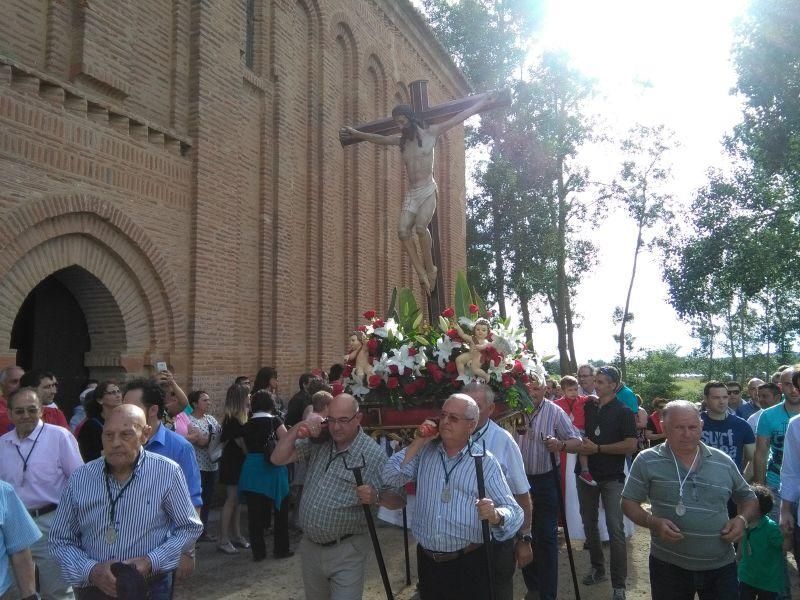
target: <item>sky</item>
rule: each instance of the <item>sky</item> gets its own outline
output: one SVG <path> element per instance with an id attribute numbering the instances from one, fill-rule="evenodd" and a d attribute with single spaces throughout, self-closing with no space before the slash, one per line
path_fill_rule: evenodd
<path id="1" fill-rule="evenodd" d="M 671 154 L 672 178 L 667 188 L 677 203 L 689 205 L 694 191 L 704 183 L 708 167 L 723 167 L 726 163 L 721 144 L 722 137 L 741 119 L 741 101 L 729 93 L 736 80 L 730 58 L 734 20 L 743 14 L 747 0 L 674 0 L 668 3 L 651 0 L 546 0 L 544 20 L 536 40 L 532 40 L 532 52 L 560 48 L 569 54 L 573 66 L 597 81 L 598 95 L 589 108 L 600 117 L 608 133 L 619 138 L 634 124 L 663 125 L 674 131 L 679 147 Z M 618 207 L 611 207 L 607 220 L 597 227 L 586 226 L 599 249 L 599 265 L 582 280 L 576 302 L 577 311 L 584 319 L 575 333 L 577 360 L 613 359 L 617 351 L 611 317 L 615 307 L 624 305 L 637 231 L 632 220 Z M 635 349 L 660 348 L 673 343 L 684 353 L 696 347 L 688 326 L 681 322 L 667 301 L 667 287 L 662 278 L 658 255 L 641 254 L 630 310 L 635 318 L 628 330 L 635 338 Z M 579 159 L 590 167 L 595 181 L 611 181 L 619 168 L 620 155 L 610 146 L 589 148 Z M 556 331 L 552 323 L 535 325 L 534 344 L 541 355 L 556 354 Z M 546 307 L 541 316 L 550 314 Z"/>

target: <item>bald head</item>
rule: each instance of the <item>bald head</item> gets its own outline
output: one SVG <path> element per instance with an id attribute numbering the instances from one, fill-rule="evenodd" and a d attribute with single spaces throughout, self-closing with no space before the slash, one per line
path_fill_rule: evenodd
<path id="1" fill-rule="evenodd" d="M 329 404 L 329 411 L 336 407 L 338 412 L 340 410 L 348 410 L 352 413 L 358 412 L 361 409 L 358 401 L 352 394 L 342 393 L 333 398 Z"/>
<path id="2" fill-rule="evenodd" d="M 4 368 L 0 373 L 0 390 L 3 396 L 7 398 L 13 393 L 20 388 L 20 379 L 24 374 L 24 370 L 20 367 L 15 365 Z"/>
<path id="3" fill-rule="evenodd" d="M 147 419 L 145 413 L 139 406 L 130 404 L 123 404 L 113 410 L 106 421 L 105 425 L 114 424 L 118 422 L 128 422 L 143 429 L 147 424 Z"/>
<path id="4" fill-rule="evenodd" d="M 117 476 L 124 478 L 132 471 L 144 444 L 147 440 L 150 431 L 144 411 L 138 405 L 124 404 L 112 410 L 104 424 L 102 437 L 104 457 L 109 469 Z"/>

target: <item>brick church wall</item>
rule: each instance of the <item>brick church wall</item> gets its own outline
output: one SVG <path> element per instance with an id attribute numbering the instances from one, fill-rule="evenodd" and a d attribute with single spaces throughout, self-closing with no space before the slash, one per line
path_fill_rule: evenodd
<path id="1" fill-rule="evenodd" d="M 232 378 L 270 364 L 279 368 L 281 396 L 290 397 L 300 372 L 341 360 L 347 335 L 367 308 L 386 311 L 392 286 L 407 285 L 421 292 L 395 232 L 405 183 L 397 150 L 361 144 L 342 149 L 337 136 L 339 127 L 385 116 L 398 101 L 408 101 L 408 82 L 427 78 L 431 105 L 467 94 L 468 88 L 407 0 L 247 0 L 213 3 L 196 0 L 144 0 L 132 3 L 109 0 L 5 0 L 0 29 L 0 366 L 16 360 L 9 336 L 19 307 L 35 284 L 59 269 L 78 264 L 93 277 L 68 272 L 66 279 L 87 316 L 93 346 L 85 361 L 91 372 L 106 374 L 115 368 L 131 374 L 163 358 L 174 366 L 180 382 L 190 388 L 205 387 L 219 399 Z M 465 266 L 463 129 L 458 126 L 439 143 L 436 172 L 440 188 L 439 222 L 445 295 L 451 297 L 455 272 Z M 251 12 L 252 66 L 246 64 L 247 12 Z"/>

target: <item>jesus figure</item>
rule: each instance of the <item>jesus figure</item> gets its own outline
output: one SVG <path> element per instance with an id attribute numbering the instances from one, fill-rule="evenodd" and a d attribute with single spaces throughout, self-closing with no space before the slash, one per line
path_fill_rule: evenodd
<path id="1" fill-rule="evenodd" d="M 398 145 L 400 149 L 409 183 L 409 187 L 402 205 L 398 229 L 398 236 L 411 261 L 424 291 L 429 295 L 436 286 L 438 270 L 433 261 L 432 252 L 432 240 L 428 228 L 437 207 L 437 186 L 433 175 L 434 149 L 440 135 L 477 113 L 495 97 L 488 93 L 473 105 L 444 122 L 427 126 L 417 118 L 410 105 L 397 105 L 392 112 L 392 118 L 401 129 L 401 134 L 389 136 L 365 133 L 351 127 L 344 127 L 340 133 L 342 139 L 350 136 L 380 145 Z M 413 236 L 416 232 L 420 249 L 418 253 Z"/>

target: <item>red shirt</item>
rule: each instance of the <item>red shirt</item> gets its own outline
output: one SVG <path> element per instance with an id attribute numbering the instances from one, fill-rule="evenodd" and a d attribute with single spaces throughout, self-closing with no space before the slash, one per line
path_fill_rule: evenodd
<path id="1" fill-rule="evenodd" d="M 7 401 L 4 397 L 0 395 L 0 435 L 4 434 L 11 430 L 13 426 L 8 416 Z"/>
<path id="2" fill-rule="evenodd" d="M 582 432 L 585 432 L 585 410 L 584 406 L 587 400 L 587 396 L 579 396 L 573 399 L 568 399 L 562 396 L 562 397 L 555 400 L 554 403 L 563 409 L 570 418 L 574 426 Z"/>
<path id="3" fill-rule="evenodd" d="M 71 431 L 65 416 L 59 408 L 55 406 L 46 406 L 42 408 L 42 420 L 46 423 L 63 427 L 66 429 Z"/>

